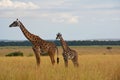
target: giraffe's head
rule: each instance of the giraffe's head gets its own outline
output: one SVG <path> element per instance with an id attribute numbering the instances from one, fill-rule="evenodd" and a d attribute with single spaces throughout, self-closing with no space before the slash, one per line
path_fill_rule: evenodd
<path id="1" fill-rule="evenodd" d="M 56 39 L 60 39 L 62 36 L 63 35 L 59 33 L 57 34 L 56 35 Z"/>
<path id="2" fill-rule="evenodd" d="M 13 22 L 13 23 L 8 26 L 10 27 L 18 27 L 20 24 L 20 22 L 17 18 L 17 20 Z"/>

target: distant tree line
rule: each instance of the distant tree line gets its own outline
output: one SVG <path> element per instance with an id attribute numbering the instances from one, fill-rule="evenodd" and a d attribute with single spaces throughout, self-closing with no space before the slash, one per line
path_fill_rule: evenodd
<path id="1" fill-rule="evenodd" d="M 75 46 L 86 46 L 99 45 L 120 45 L 120 41 L 99 41 L 95 40 L 93 41 L 67 41 L 68 45 Z"/>
<path id="2" fill-rule="evenodd" d="M 29 41 L 25 40 L 27 41 L 0 41 L 0 46 L 31 46 L 32 45 Z"/>
<path id="3" fill-rule="evenodd" d="M 76 40 L 72 41 L 66 41 L 69 46 L 86 46 L 99 45 L 120 45 L 120 41 L 99 41 L 95 40 L 91 41 L 92 40 L 85 41 Z M 32 46 L 32 45 L 29 41 L 25 40 L 27 41 L 0 41 L 0 46 Z M 60 46 L 61 45 L 59 40 L 49 40 L 47 41 L 52 41 L 53 42 L 58 46 Z"/>

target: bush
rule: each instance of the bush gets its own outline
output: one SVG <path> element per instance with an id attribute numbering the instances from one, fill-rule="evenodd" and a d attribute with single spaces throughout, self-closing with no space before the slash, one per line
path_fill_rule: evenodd
<path id="1" fill-rule="evenodd" d="M 23 56 L 23 53 L 19 51 L 15 52 L 13 52 L 6 55 L 4 56 Z"/>

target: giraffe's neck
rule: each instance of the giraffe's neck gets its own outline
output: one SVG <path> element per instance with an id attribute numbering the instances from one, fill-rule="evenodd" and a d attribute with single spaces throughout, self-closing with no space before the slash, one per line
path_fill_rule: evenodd
<path id="1" fill-rule="evenodd" d="M 21 24 L 19 26 L 21 30 L 25 36 L 29 41 L 32 41 L 33 37 L 37 35 L 35 35 L 31 34 L 24 26 L 20 21 L 19 23 Z"/>
<path id="2" fill-rule="evenodd" d="M 66 51 L 69 49 L 68 45 L 67 44 L 62 37 L 60 37 L 60 41 L 62 45 L 63 50 Z"/>

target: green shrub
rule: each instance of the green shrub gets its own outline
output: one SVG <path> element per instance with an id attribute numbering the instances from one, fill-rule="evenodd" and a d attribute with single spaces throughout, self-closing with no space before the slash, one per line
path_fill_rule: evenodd
<path id="1" fill-rule="evenodd" d="M 23 53 L 19 51 L 15 52 L 13 52 L 6 55 L 4 56 L 23 56 Z"/>

